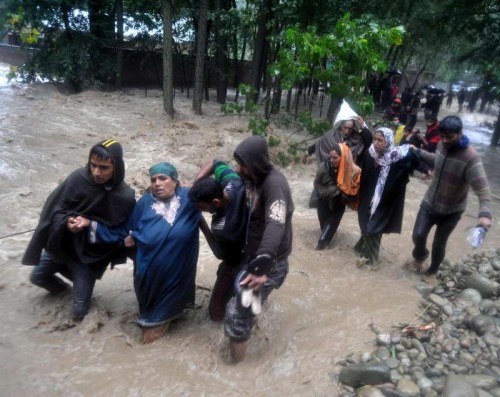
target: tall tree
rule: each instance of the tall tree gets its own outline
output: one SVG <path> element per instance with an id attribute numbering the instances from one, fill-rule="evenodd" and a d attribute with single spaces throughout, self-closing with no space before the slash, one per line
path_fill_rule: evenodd
<path id="1" fill-rule="evenodd" d="M 203 86 L 204 62 L 207 34 L 207 0 L 200 0 L 198 24 L 196 47 L 196 54 L 194 78 L 193 97 L 193 110 L 195 114 L 202 115 Z"/>
<path id="2" fill-rule="evenodd" d="M 223 18 L 228 7 L 228 0 L 216 0 L 215 21 L 215 27 L 216 69 L 215 67 L 217 79 L 216 82 L 217 102 L 223 104 L 226 102 L 228 78 L 227 73 L 228 66 L 227 55 L 227 36 L 223 24 Z"/>
<path id="3" fill-rule="evenodd" d="M 262 0 L 259 12 L 258 29 L 253 52 L 253 56 L 249 81 L 250 85 L 255 88 L 254 93 L 250 99 L 254 102 L 258 101 L 261 85 L 263 74 L 265 70 L 267 53 L 266 52 L 267 47 L 266 42 L 268 31 L 268 25 L 272 20 L 272 9 L 274 0 Z"/>
<path id="4" fill-rule="evenodd" d="M 123 0 L 116 0 L 115 4 L 116 18 L 117 33 L 116 34 L 116 67 L 115 87 L 118 91 L 122 88 L 123 68 L 123 47 L 124 29 L 123 6 Z"/>
<path id="5" fill-rule="evenodd" d="M 172 0 L 163 0 L 163 103 L 165 112 L 172 118 L 174 114 L 173 99 L 174 92 L 173 83 L 173 70 L 172 47 L 172 32 L 173 10 Z"/>

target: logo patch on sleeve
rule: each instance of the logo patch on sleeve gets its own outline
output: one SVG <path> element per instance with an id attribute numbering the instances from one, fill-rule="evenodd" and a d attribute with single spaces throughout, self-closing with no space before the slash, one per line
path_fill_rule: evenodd
<path id="1" fill-rule="evenodd" d="M 284 224 L 286 219 L 286 205 L 284 201 L 282 200 L 276 200 L 271 204 L 270 208 L 270 212 L 269 214 L 270 218 L 277 222 L 281 224 Z"/>

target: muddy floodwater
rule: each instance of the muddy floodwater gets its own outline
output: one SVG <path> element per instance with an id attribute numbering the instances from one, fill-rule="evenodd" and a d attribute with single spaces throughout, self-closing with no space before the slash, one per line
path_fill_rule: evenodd
<path id="1" fill-rule="evenodd" d="M 128 263 L 107 271 L 96 285 L 91 311 L 82 323 L 74 324 L 70 319 L 71 295 L 54 298 L 28 281 L 31 268 L 19 264 L 31 233 L 0 239 L 0 396 L 334 396 L 338 394 L 335 382 L 336 362 L 350 353 L 374 350 L 372 322 L 384 330 L 418 320 L 420 298 L 414 287 L 419 278 L 401 268 L 411 254 L 411 232 L 419 204 L 428 185 L 415 176 L 408 186 L 402 235 L 383 235 L 380 268 L 376 271 L 357 268 L 352 248 L 359 237 L 356 213 L 347 211 L 337 234 L 328 248 L 322 252 L 314 251 L 319 232 L 316 214 L 308 205 L 315 164 L 289 166 L 283 170 L 290 183 L 295 204 L 293 253 L 290 258 L 290 273 L 283 287 L 272 293 L 254 329 L 245 361 L 235 366 L 228 364 L 228 345 L 221 325 L 210 321 L 207 314 L 208 300 L 218 264 L 202 237 L 198 266 L 196 306 L 175 322 L 167 335 L 151 345 L 140 344 L 140 330 L 135 324 L 138 310 L 132 284 L 132 264 Z M 216 103 L 203 103 L 204 116 L 194 116 L 191 111 L 191 100 L 178 91 L 175 101 L 176 116 L 173 122 L 164 115 L 160 91 L 126 90 L 118 93 L 90 91 L 71 96 L 50 85 L 25 86 L 20 84 L 7 84 L 4 77 L 8 67 L 0 63 L 0 236 L 34 229 L 46 196 L 76 167 L 85 164 L 90 146 L 111 136 L 122 142 L 127 170 L 126 179 L 139 196 L 148 184 L 147 169 L 155 162 L 169 161 L 176 165 L 182 182 L 190 183 L 201 166 L 212 157 L 231 161 L 234 148 L 247 134 L 248 119 L 222 115 Z M 448 258 L 453 261 L 471 252 L 466 240 L 468 231 L 475 223 L 478 206 L 476 196 L 470 195 L 468 208 L 449 242 Z M 481 141 L 488 133 L 478 131 L 480 148 L 493 183 L 493 206 L 496 214 L 500 213 L 498 150 L 489 148 Z M 485 242 L 484 249 L 500 248 L 498 214 Z M 482 122 L 473 116 L 468 122 L 472 128 Z"/>

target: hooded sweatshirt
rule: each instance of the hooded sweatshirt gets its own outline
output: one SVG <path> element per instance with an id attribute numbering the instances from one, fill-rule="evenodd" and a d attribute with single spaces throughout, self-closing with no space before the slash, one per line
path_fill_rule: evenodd
<path id="1" fill-rule="evenodd" d="M 292 248 L 292 216 L 294 209 L 290 188 L 284 175 L 273 166 L 269 159 L 268 148 L 265 140 L 256 136 L 250 136 L 241 142 L 235 150 L 234 157 L 240 164 L 246 167 L 251 175 L 250 180 L 246 180 L 247 188 L 247 200 L 250 210 L 250 217 L 248 229 L 246 250 L 247 256 L 247 263 L 259 255 L 265 254 L 270 255 L 273 261 L 284 259 L 290 255 Z M 262 273 L 267 273 L 268 268 Z"/>
<path id="2" fill-rule="evenodd" d="M 90 171 L 90 153 L 87 165 L 74 171 L 49 195 L 42 211 L 38 225 L 22 259 L 22 264 L 36 266 L 39 262 L 42 251 L 45 249 L 57 263 L 63 263 L 69 266 L 79 263 L 106 265 L 110 262 L 115 263 L 123 263 L 126 259 L 125 251 L 113 245 L 91 244 L 87 242 L 87 231 L 73 233 L 67 230 L 66 222 L 69 217 L 82 216 L 93 221 L 98 221 L 110 226 L 118 226 L 127 219 L 135 204 L 135 193 L 124 181 L 125 171 L 121 144 L 113 140 L 108 140 L 95 145 L 104 147 L 112 157 L 114 166 L 114 175 L 110 184 L 106 185 L 95 184 Z"/>

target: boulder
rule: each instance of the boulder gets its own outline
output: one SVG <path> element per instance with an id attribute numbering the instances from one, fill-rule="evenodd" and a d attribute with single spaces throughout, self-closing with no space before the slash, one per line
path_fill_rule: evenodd
<path id="1" fill-rule="evenodd" d="M 355 364 L 342 368 L 339 375 L 340 382 L 356 388 L 368 385 L 376 385 L 390 381 L 390 368 L 386 365 L 374 363 L 364 363 L 360 364 Z"/>
<path id="2" fill-rule="evenodd" d="M 451 374 L 446 377 L 442 397 L 479 397 L 479 394 L 476 388 L 470 383 L 462 376 L 460 376 Z"/>

